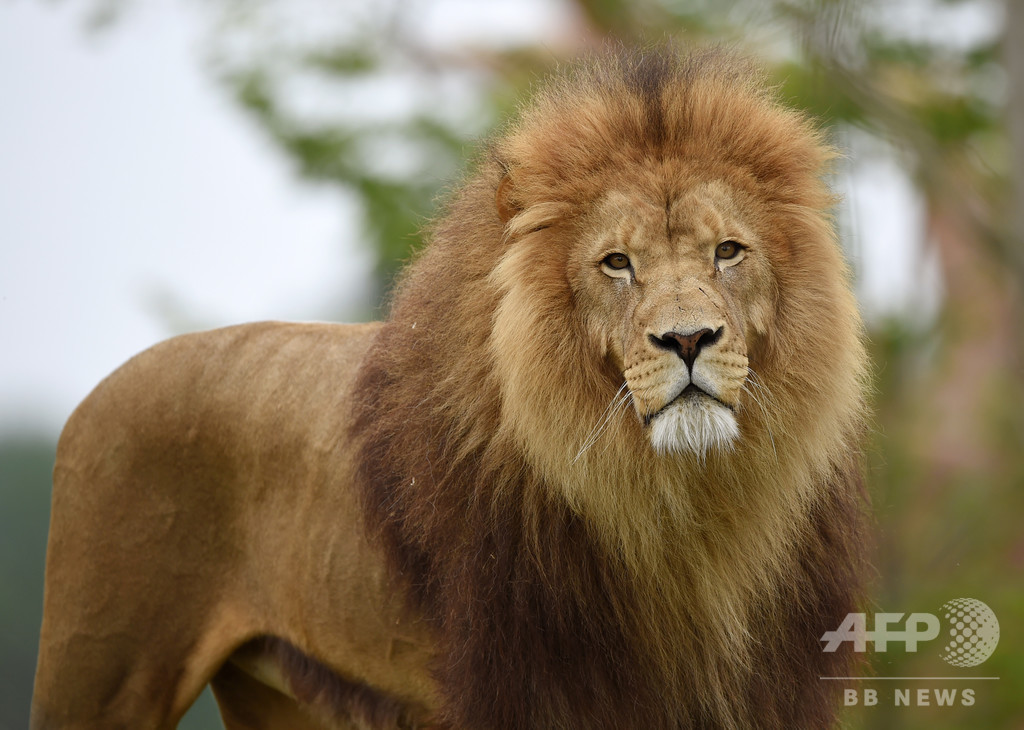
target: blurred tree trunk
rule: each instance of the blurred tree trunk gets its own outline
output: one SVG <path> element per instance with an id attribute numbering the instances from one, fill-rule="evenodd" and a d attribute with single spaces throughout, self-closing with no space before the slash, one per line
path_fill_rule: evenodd
<path id="1" fill-rule="evenodd" d="M 977 197 L 978 186 L 967 166 L 957 164 L 956 155 L 948 152 L 937 163 L 925 191 L 927 198 L 927 234 L 939 260 L 945 290 L 943 311 L 940 323 L 942 343 L 932 377 L 925 380 L 921 394 L 914 449 L 926 466 L 924 494 L 934 494 L 934 489 L 966 477 L 993 479 L 1000 473 L 999 443 L 991 438 L 992 408 L 999 403 L 1017 337 L 1010 275 L 988 240 L 982 203 Z"/>
<path id="2" fill-rule="evenodd" d="M 965 162 L 962 152 L 945 150 L 921 170 L 928 211 L 928 236 L 938 255 L 945 287 L 944 312 L 940 323 L 943 343 L 931 384 L 925 383 L 915 448 L 928 466 L 926 484 L 938 486 L 964 480 L 991 482 L 1006 478 L 1010 463 L 1018 458 L 994 430 L 1000 426 L 999 414 L 1019 397 L 1021 342 L 1020 254 L 1024 219 L 1024 2 L 1006 0 L 1003 48 L 1008 79 L 1007 125 L 1010 150 L 1008 209 L 999 210 L 987 200 L 985 181 Z"/>

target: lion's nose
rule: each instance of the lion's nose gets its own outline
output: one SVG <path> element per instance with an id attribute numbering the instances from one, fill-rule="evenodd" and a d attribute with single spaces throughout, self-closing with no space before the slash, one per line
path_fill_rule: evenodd
<path id="1" fill-rule="evenodd" d="M 663 349 L 672 350 L 686 363 L 688 369 L 692 370 L 695 359 L 703 347 L 712 345 L 720 339 L 724 327 L 719 327 L 716 331 L 706 328 L 687 334 L 671 331 L 665 333 L 660 336 L 650 335 L 650 339 L 655 346 Z"/>

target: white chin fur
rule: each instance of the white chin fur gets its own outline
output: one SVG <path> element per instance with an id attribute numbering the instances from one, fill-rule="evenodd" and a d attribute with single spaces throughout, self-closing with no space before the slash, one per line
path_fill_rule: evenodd
<path id="1" fill-rule="evenodd" d="M 650 427 L 650 437 L 655 451 L 661 454 L 692 452 L 702 457 L 713 448 L 728 449 L 739 435 L 739 427 L 733 412 L 719 402 L 707 397 L 691 397 L 682 402 L 673 404 L 655 418 Z"/>

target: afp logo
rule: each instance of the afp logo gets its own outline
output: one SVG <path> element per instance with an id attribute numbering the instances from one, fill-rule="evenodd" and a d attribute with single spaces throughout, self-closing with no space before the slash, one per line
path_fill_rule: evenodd
<path id="1" fill-rule="evenodd" d="M 929 613 L 912 613 L 904 619 L 904 613 L 875 613 L 873 630 L 867 630 L 867 616 L 862 613 L 850 613 L 835 631 L 825 631 L 820 640 L 826 643 L 822 651 L 835 652 L 844 642 L 852 642 L 854 651 L 865 652 L 870 641 L 875 651 L 886 651 L 890 643 L 903 643 L 907 652 L 917 652 L 919 643 L 931 641 L 941 636 L 944 643 L 941 654 L 942 659 L 953 666 L 966 668 L 980 665 L 993 654 L 999 639 L 999 623 L 993 611 L 983 602 L 970 598 L 958 598 L 945 603 L 940 610 L 940 616 Z"/>

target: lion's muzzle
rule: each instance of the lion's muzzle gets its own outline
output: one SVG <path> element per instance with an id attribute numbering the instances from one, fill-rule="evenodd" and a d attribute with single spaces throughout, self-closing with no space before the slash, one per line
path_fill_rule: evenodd
<path id="1" fill-rule="evenodd" d="M 638 342 L 631 365 L 626 369 L 625 376 L 632 392 L 637 413 L 648 432 L 653 447 L 660 453 L 692 452 L 702 455 L 712 448 L 728 448 L 740 434 L 735 412 L 747 370 L 747 360 L 741 340 L 729 336 L 731 330 L 721 323 L 702 323 L 692 327 L 671 326 L 660 330 L 660 334 L 648 333 L 643 342 Z"/>

